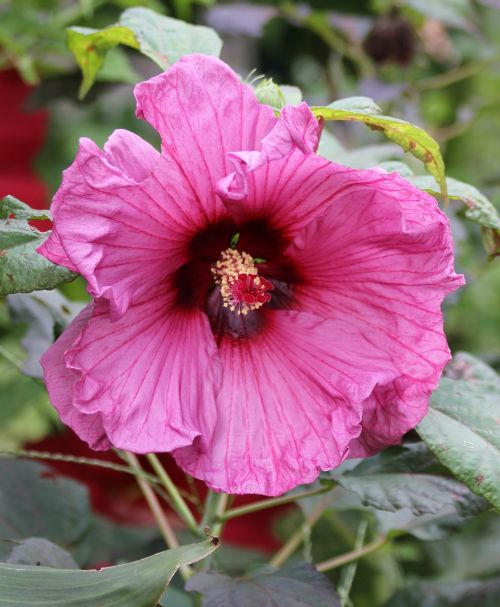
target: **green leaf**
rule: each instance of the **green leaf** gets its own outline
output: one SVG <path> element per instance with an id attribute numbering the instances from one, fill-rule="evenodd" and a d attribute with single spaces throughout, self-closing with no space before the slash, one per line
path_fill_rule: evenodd
<path id="1" fill-rule="evenodd" d="M 158 64 L 162 69 L 166 69 L 184 55 L 191 53 L 200 53 L 219 57 L 222 46 L 222 41 L 214 30 L 208 27 L 188 24 L 183 21 L 160 15 L 149 9 L 138 7 L 126 10 L 120 17 L 120 24 L 131 29 L 135 34 L 139 43 L 141 52 Z"/>
<path id="2" fill-rule="evenodd" d="M 475 493 L 483 497 L 500 510 L 500 485 L 498 481 L 500 477 L 500 378 L 490 369 L 485 373 L 485 365 L 471 356 L 462 356 L 452 364 L 452 371 L 457 368 L 457 364 L 467 368 L 466 379 L 452 379 L 444 376 L 439 387 L 431 397 L 429 412 L 417 427 L 417 432 L 442 463 L 446 466 Z"/>
<path id="3" fill-rule="evenodd" d="M 193 596 L 186 593 L 176 588 L 172 585 L 170 585 L 164 595 L 159 602 L 159 607 L 193 607 Z"/>
<path id="4" fill-rule="evenodd" d="M 417 515 L 413 514 L 410 509 L 406 508 L 393 512 L 377 510 L 375 516 L 379 532 L 383 535 L 397 536 L 403 533 L 407 533 L 425 541 L 442 539 L 462 528 L 470 520 L 490 508 L 489 503 L 472 493 L 468 505 L 468 510 L 459 514 L 453 504 L 447 504 L 436 513 Z"/>
<path id="5" fill-rule="evenodd" d="M 23 565 L 32 565 L 62 569 L 78 569 L 78 566 L 70 554 L 55 544 L 43 538 L 30 538 L 16 543 L 6 562 L 10 564 Z"/>
<path id="6" fill-rule="evenodd" d="M 453 506 L 457 513 L 463 515 L 470 515 L 471 508 L 475 511 L 478 503 L 464 485 L 452 479 L 428 473 L 424 473 L 433 463 L 428 454 L 420 445 L 410 446 L 391 448 L 363 461 L 352 470 L 337 476 L 333 474 L 336 481 L 347 490 L 352 491 L 360 496 L 363 504 L 379 509 L 393 512 L 407 507 L 414 515 L 436 514 L 447 506 Z"/>
<path id="7" fill-rule="evenodd" d="M 329 105 L 328 108 L 341 111 L 362 113 L 372 115 L 378 115 L 382 114 L 382 110 L 373 99 L 363 96 L 355 96 L 337 100 Z"/>
<path id="8" fill-rule="evenodd" d="M 500 577 L 489 580 L 448 581 L 424 582 L 413 584 L 398 592 L 383 607 L 469 607 L 473 606 L 480 607 L 498 607 L 498 601 L 500 594 Z"/>
<path id="9" fill-rule="evenodd" d="M 440 187 L 441 193 L 446 201 L 447 195 L 444 164 L 438 144 L 431 136 L 422 129 L 408 122 L 395 118 L 377 114 L 378 107 L 373 101 L 366 98 L 355 98 L 357 97 L 338 101 L 326 107 L 312 107 L 311 109 L 317 118 L 323 118 L 328 121 L 342 120 L 363 122 L 373 129 L 382 131 L 387 137 L 415 156 L 423 162 L 427 170 L 434 176 Z"/>
<path id="10" fill-rule="evenodd" d="M 14 323 L 28 323 L 28 329 L 21 343 L 22 346 L 27 353 L 27 357 L 23 365 L 23 372 L 31 377 L 42 378 L 43 374 L 39 361 L 41 356 L 59 336 L 66 327 L 81 310 L 84 304 L 70 301 L 56 290 L 50 291 L 43 290 L 28 294 L 15 294 L 7 297 L 7 302 Z"/>
<path id="11" fill-rule="evenodd" d="M 322 133 L 318 150 L 318 154 L 332 161 L 357 169 L 362 169 L 380 166 L 384 161 L 401 156 L 403 152 L 400 147 L 394 144 L 388 143 L 365 146 L 357 149 L 348 150 L 328 131 L 325 128 Z M 394 164 L 388 162 L 386 164 Z"/>
<path id="12" fill-rule="evenodd" d="M 67 44 L 69 49 L 73 54 L 82 71 L 83 78 L 80 89 L 79 95 L 82 99 L 90 89 L 95 79 L 96 74 L 100 70 L 104 63 L 105 58 L 108 51 L 119 44 L 125 45 L 135 49 L 139 49 L 140 45 L 133 31 L 124 26 L 114 25 L 102 30 L 80 27 L 72 27 L 67 30 Z"/>
<path id="13" fill-rule="evenodd" d="M 207 573 L 198 573 L 189 580 L 186 585 L 187 590 L 201 593 L 204 598 L 202 607 L 220 607 L 224 606 L 253 607 L 257 605 L 278 605 L 284 607 L 340 607 L 340 601 L 337 594 L 328 578 L 317 571 L 312 565 L 302 562 L 296 562 L 279 570 L 267 566 L 256 569 L 243 578 L 231 578 L 223 574 L 213 572 Z"/>
<path id="14" fill-rule="evenodd" d="M 30 226 L 28 220 L 50 217 L 48 213 L 34 210 L 27 205 L 10 196 L 0 200 L 0 296 L 16 293 L 24 293 L 42 289 L 52 289 L 62 282 L 73 280 L 77 275 L 67 269 L 52 263 L 37 253 L 35 249 L 41 245 L 48 236 L 47 232 L 43 233 Z"/>
<path id="15" fill-rule="evenodd" d="M 222 46 L 222 42 L 216 32 L 209 27 L 188 24 L 183 21 L 161 15 L 149 9 L 141 7 L 126 9 L 121 15 L 118 23 L 101 30 L 77 27 L 67 29 L 67 43 L 82 71 L 83 78 L 80 90 L 80 98 L 84 97 L 91 87 L 104 61 L 109 50 L 120 44 L 138 50 L 156 63 L 163 71 L 184 55 L 190 53 L 202 53 L 210 55 L 219 56 Z"/>
<path id="16" fill-rule="evenodd" d="M 11 607 L 38 607 L 45 605 L 52 607 L 80 607 L 84 606 L 107 607 L 155 607 L 172 577 L 180 566 L 201 560 L 214 551 L 216 546 L 209 540 L 202 543 L 188 545 L 159 553 L 141 560 L 96 571 L 68 570 L 31 566 L 9 565 L 0 565 L 0 606 Z"/>
<path id="17" fill-rule="evenodd" d="M 43 537 L 63 546 L 71 545 L 77 542 L 88 529 L 90 522 L 89 500 L 86 488 L 75 481 L 55 476 L 50 468 L 39 463 L 1 457 L 0 462 L 0 538 L 12 540 L 33 537 Z"/>
<path id="18" fill-rule="evenodd" d="M 8 195 L 1 200 L 0 213 L 0 219 L 9 219 L 13 215 L 16 219 L 35 220 L 53 220 L 49 210 L 35 210 L 13 196 Z"/>

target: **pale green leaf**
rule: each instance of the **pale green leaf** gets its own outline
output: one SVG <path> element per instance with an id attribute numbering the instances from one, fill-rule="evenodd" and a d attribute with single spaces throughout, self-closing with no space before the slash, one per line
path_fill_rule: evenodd
<path id="1" fill-rule="evenodd" d="M 179 567 L 203 559 L 215 550 L 216 544 L 209 540 L 198 544 L 193 544 L 162 552 L 138 561 L 103 569 L 99 571 L 67 570 L 33 566 L 0 564 L 0 607 L 81 607 L 85 606 L 106 607 L 155 607 L 171 579 Z"/>
<path id="2" fill-rule="evenodd" d="M 340 110 L 350 112 L 358 112 L 373 115 L 377 115 L 382 113 L 381 109 L 374 100 L 368 97 L 360 96 L 355 96 L 353 97 L 343 98 L 329 104 L 328 108 L 336 110 Z"/>
<path id="3" fill-rule="evenodd" d="M 161 15 L 150 9 L 141 7 L 133 7 L 124 11 L 120 17 L 119 22 L 101 30 L 78 27 L 68 28 L 68 47 L 73 53 L 82 71 L 83 78 L 80 90 L 80 97 L 84 97 L 91 87 L 99 71 L 103 66 L 108 51 L 119 44 L 138 50 L 152 60 L 164 71 L 184 55 L 191 53 L 200 53 L 219 56 L 222 46 L 222 42 L 216 32 L 208 27 L 189 24 L 183 21 Z M 126 72 L 127 82 L 132 74 Z"/>
<path id="4" fill-rule="evenodd" d="M 139 43 L 140 51 L 158 64 L 162 69 L 166 69 L 184 55 L 191 53 L 200 53 L 215 56 L 219 56 L 222 46 L 222 42 L 217 33 L 212 29 L 204 26 L 192 25 L 183 21 L 164 16 L 146 8 L 137 7 L 128 9 L 121 15 L 119 23 L 133 31 Z"/>
<path id="5" fill-rule="evenodd" d="M 73 302 L 64 297 L 58 290 L 47 291 L 43 290 L 28 294 L 15 294 L 7 297 L 7 303 L 14 323 L 25 323 L 29 326 L 21 344 L 27 355 L 23 365 L 23 373 L 32 377 L 43 378 L 43 372 L 39 361 L 41 356 L 59 336 L 66 327 L 81 310 L 84 304 Z"/>

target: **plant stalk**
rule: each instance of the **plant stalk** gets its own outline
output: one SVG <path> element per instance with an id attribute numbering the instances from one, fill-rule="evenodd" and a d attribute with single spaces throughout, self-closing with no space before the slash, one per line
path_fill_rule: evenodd
<path id="1" fill-rule="evenodd" d="M 144 496 L 162 534 L 165 540 L 166 545 L 170 548 L 177 548 L 179 545 L 177 538 L 164 512 L 154 491 L 149 483 L 143 476 L 137 475 L 136 480 Z M 128 452 L 121 452 L 121 454 L 131 467 L 139 470 L 143 470 L 136 455 Z M 180 569 L 181 574 L 186 581 L 194 573 L 189 565 L 182 565 Z"/>
<path id="2" fill-rule="evenodd" d="M 299 499 L 322 494 L 327 492 L 333 489 L 333 485 L 331 486 L 327 486 L 312 490 L 300 492 L 293 495 L 289 495 L 263 500 L 250 504 L 228 510 L 218 518 L 221 521 L 226 521 L 241 516 L 262 510 L 294 502 Z"/>
<path id="3" fill-rule="evenodd" d="M 329 571 L 351 562 L 355 561 L 379 549 L 388 543 L 389 539 L 385 536 L 381 536 L 373 542 L 363 547 L 352 550 L 352 551 L 316 564 L 316 569 L 321 572 Z"/>
<path id="4" fill-rule="evenodd" d="M 172 501 L 173 507 L 191 531 L 197 536 L 201 535 L 200 530 L 192 513 L 179 491 L 155 454 L 148 454 L 146 457 L 167 491 Z"/>

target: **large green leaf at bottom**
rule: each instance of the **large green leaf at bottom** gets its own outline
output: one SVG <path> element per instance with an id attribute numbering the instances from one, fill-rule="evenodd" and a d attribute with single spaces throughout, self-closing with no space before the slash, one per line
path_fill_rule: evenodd
<path id="1" fill-rule="evenodd" d="M 215 550 L 216 544 L 209 540 L 198 544 L 193 544 L 162 552 L 138 561 L 96 571 L 68 570 L 31 566 L 0 564 L 0 607 L 155 607 L 174 574 L 180 566 L 201 560 Z"/>
<path id="2" fill-rule="evenodd" d="M 429 412 L 417 427 L 417 432 L 442 463 L 446 466 L 475 493 L 484 497 L 500 511 L 500 378 L 482 362 L 469 355 L 462 354 L 455 358 L 450 371 L 457 380 L 445 376 L 431 398 Z"/>

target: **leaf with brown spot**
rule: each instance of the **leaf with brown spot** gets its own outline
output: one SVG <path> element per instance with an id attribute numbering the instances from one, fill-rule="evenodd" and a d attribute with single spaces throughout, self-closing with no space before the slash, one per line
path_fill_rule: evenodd
<path id="1" fill-rule="evenodd" d="M 419 127 L 403 120 L 379 114 L 371 107 L 370 111 L 359 104 L 359 98 L 346 98 L 338 101 L 328 106 L 311 108 L 314 115 L 328 121 L 356 121 L 366 123 L 371 129 L 383 131 L 386 136 L 423 162 L 426 168 L 436 180 L 439 185 L 440 191 L 444 199 L 447 200 L 447 191 L 444 162 L 440 151 L 439 144 L 425 131 Z M 377 108 L 376 104 L 372 101 L 373 106 Z"/>

